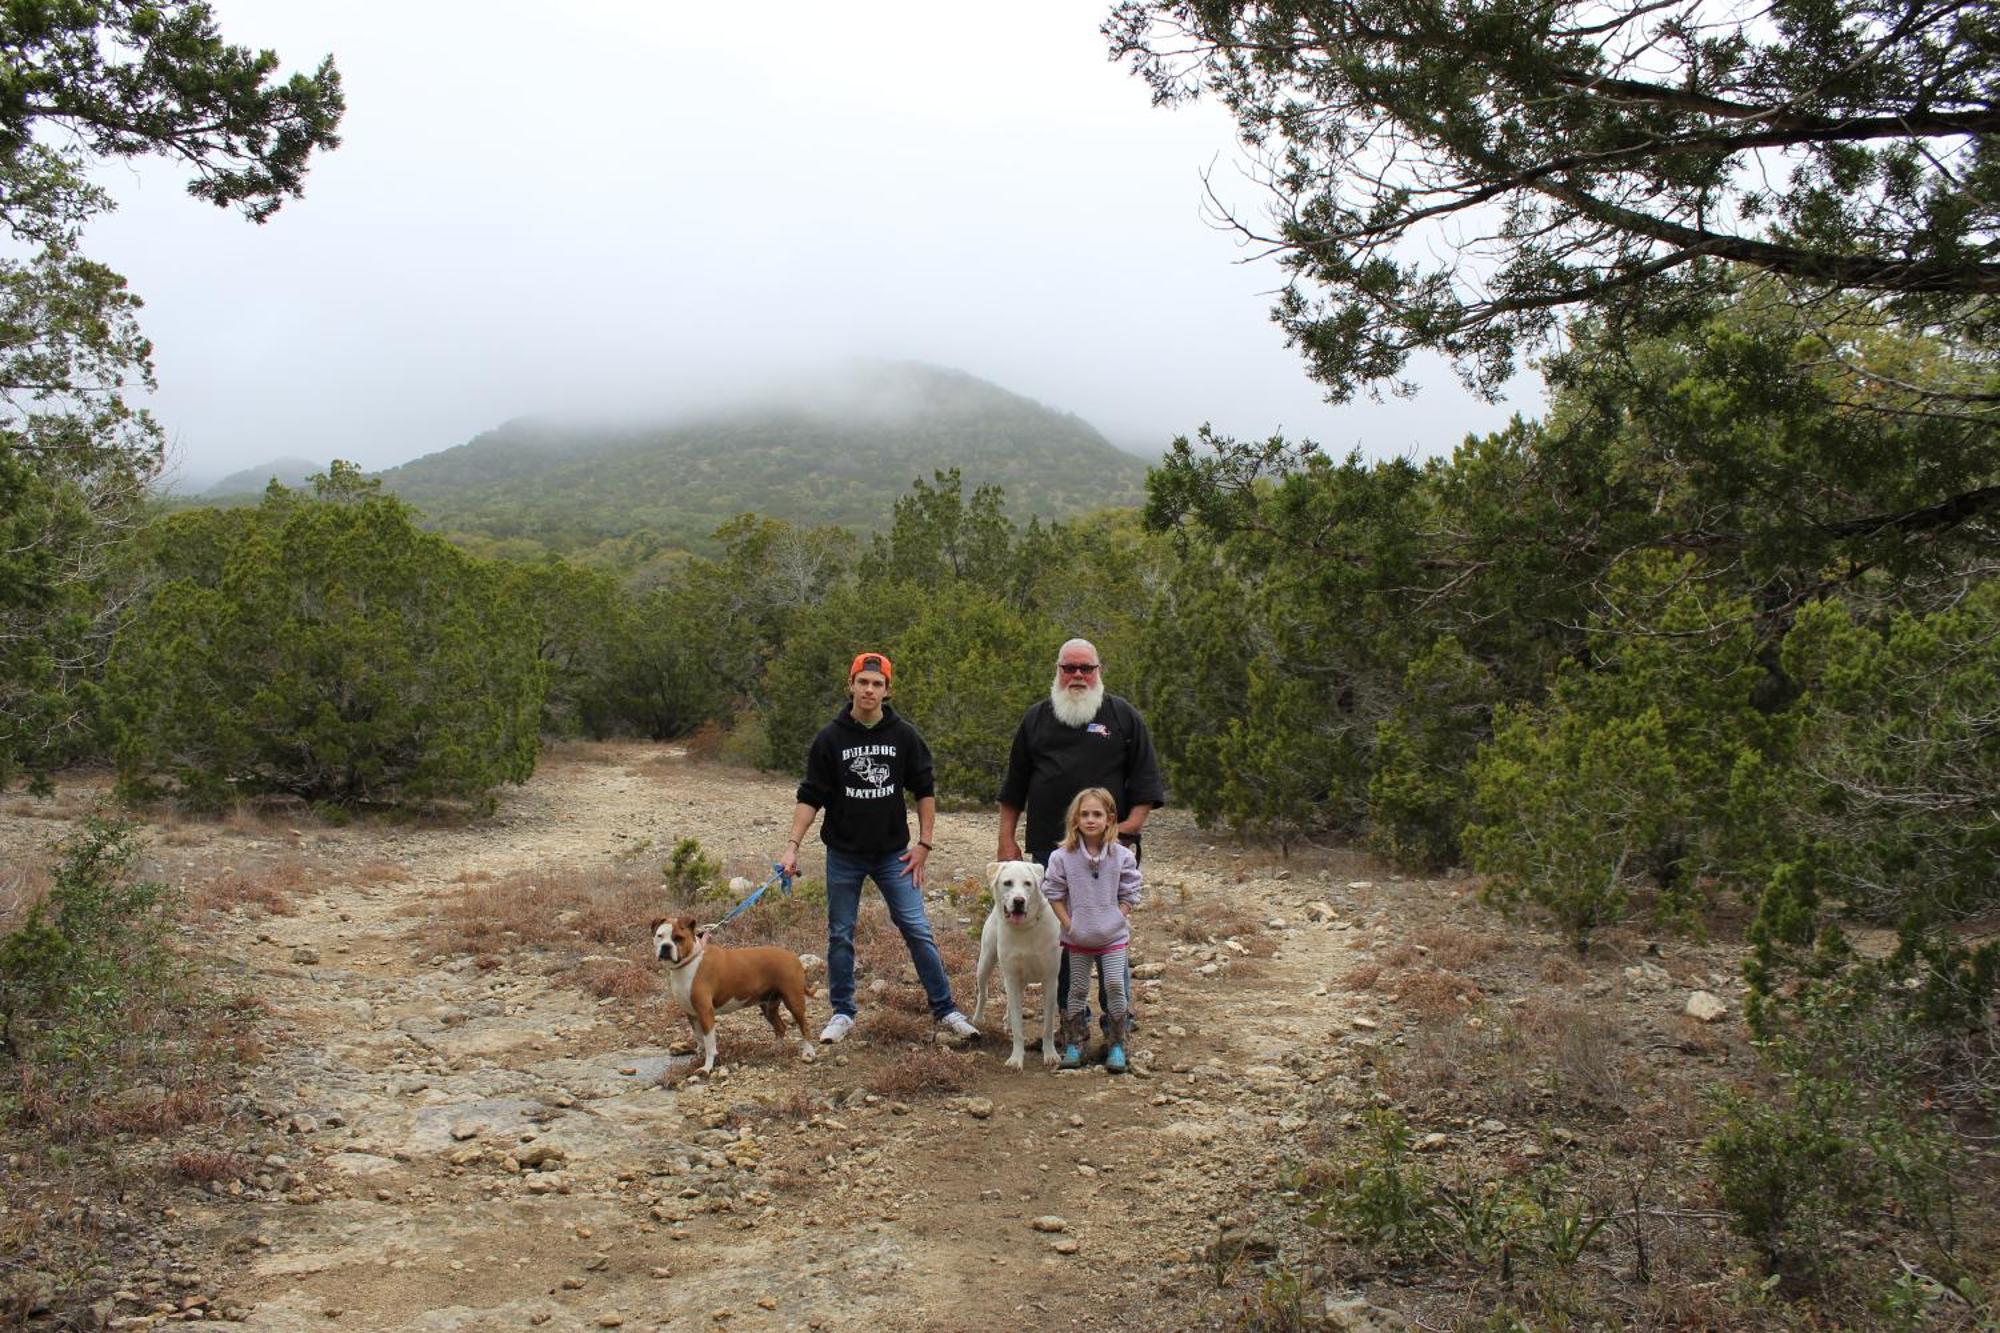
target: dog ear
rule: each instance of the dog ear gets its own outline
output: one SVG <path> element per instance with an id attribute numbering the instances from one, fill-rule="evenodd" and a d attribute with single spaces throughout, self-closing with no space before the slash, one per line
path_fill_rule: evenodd
<path id="1" fill-rule="evenodd" d="M 985 872 L 985 876 L 988 887 L 992 888 L 996 883 L 1005 862 L 994 861 L 987 864 Z"/>
<path id="2" fill-rule="evenodd" d="M 1038 863 L 1030 862 L 1034 883 L 1038 887 L 1042 884 L 1046 874 L 1046 868 Z"/>
<path id="3" fill-rule="evenodd" d="M 657 917 L 652 920 L 648 927 L 648 933 L 656 933 L 660 926 L 669 919 L 665 917 Z"/>

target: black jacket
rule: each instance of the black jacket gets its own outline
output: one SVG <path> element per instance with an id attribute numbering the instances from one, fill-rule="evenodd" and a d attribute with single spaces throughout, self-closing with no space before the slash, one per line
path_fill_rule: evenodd
<path id="1" fill-rule="evenodd" d="M 816 735 L 809 749 L 804 779 L 797 789 L 797 801 L 823 810 L 820 840 L 834 850 L 858 854 L 885 854 L 903 849 L 910 841 L 904 791 L 920 800 L 934 795 L 934 769 L 930 750 L 916 728 L 884 704 L 882 720 L 871 728 L 854 721 L 850 704 Z"/>
<path id="2" fill-rule="evenodd" d="M 1029 708 L 1015 734 L 999 801 L 1026 812 L 1025 852 L 1041 861 L 1062 841 L 1068 804 L 1080 790 L 1095 786 L 1108 789 L 1116 800 L 1121 820 L 1134 805 L 1164 806 L 1167 796 L 1154 747 L 1142 718 L 1129 701 L 1107 694 L 1092 721 L 1084 727 L 1070 727 L 1057 720 L 1051 701 L 1044 699 Z"/>

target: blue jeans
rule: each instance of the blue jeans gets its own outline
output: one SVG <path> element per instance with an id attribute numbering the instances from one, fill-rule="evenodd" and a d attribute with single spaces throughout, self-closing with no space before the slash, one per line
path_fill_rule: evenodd
<path id="1" fill-rule="evenodd" d="M 855 1016 L 854 937 L 864 879 L 873 879 L 907 947 L 927 997 L 933 1018 L 941 1019 L 955 1009 L 950 987 L 924 908 L 922 898 L 900 850 L 875 855 L 827 849 L 828 950 L 827 955 L 830 1003 L 834 1013 Z"/>

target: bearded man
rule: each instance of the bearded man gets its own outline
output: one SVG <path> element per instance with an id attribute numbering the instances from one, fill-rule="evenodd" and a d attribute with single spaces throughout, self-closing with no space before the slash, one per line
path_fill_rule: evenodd
<path id="1" fill-rule="evenodd" d="M 1000 794 L 999 861 L 1024 859 L 1015 831 L 1025 809 L 1027 858 L 1045 866 L 1064 835 L 1064 815 L 1075 794 L 1089 787 L 1102 787 L 1112 793 L 1118 805 L 1117 837 L 1137 855 L 1141 853 L 1141 831 L 1151 811 L 1165 804 L 1166 794 L 1154 746 L 1141 715 L 1126 699 L 1105 693 L 1102 661 L 1092 642 L 1078 638 L 1062 644 L 1048 698 L 1031 705 L 1017 728 Z M 1057 996 L 1068 994 L 1068 956 L 1065 950 Z M 1043 1003 L 1058 1003 L 1056 997 L 1044 997 Z"/>

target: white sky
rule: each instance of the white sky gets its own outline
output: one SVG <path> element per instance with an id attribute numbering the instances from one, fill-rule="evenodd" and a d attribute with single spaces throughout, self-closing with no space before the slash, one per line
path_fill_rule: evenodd
<path id="1" fill-rule="evenodd" d="M 1204 168 L 1254 210 L 1229 118 L 1216 106 L 1155 110 L 1142 83 L 1107 58 L 1092 0 L 1020 0 L 1001 6 L 899 0 L 858 5 L 613 3 L 216 0 L 226 39 L 278 51 L 288 72 L 334 54 L 349 97 L 341 148 L 314 163 L 305 194 L 262 228 L 188 197 L 165 163 L 106 173 L 120 211 L 93 224 L 86 244 L 142 295 L 162 390 L 154 402 L 191 480 L 293 454 L 381 467 L 449 447 L 521 413 L 586 416 L 670 408 L 782 370 L 859 355 L 919 360 L 959 368 L 1089 420 L 1120 444 L 1154 452 L 1206 421 L 1238 437 L 1283 433 L 1377 456 L 1438 453 L 1541 403 L 1530 381 L 1499 407 L 1468 398 L 1441 362 L 1421 367 L 1418 398 L 1330 407 L 1267 316 L 1281 274 L 1203 216 Z"/>

